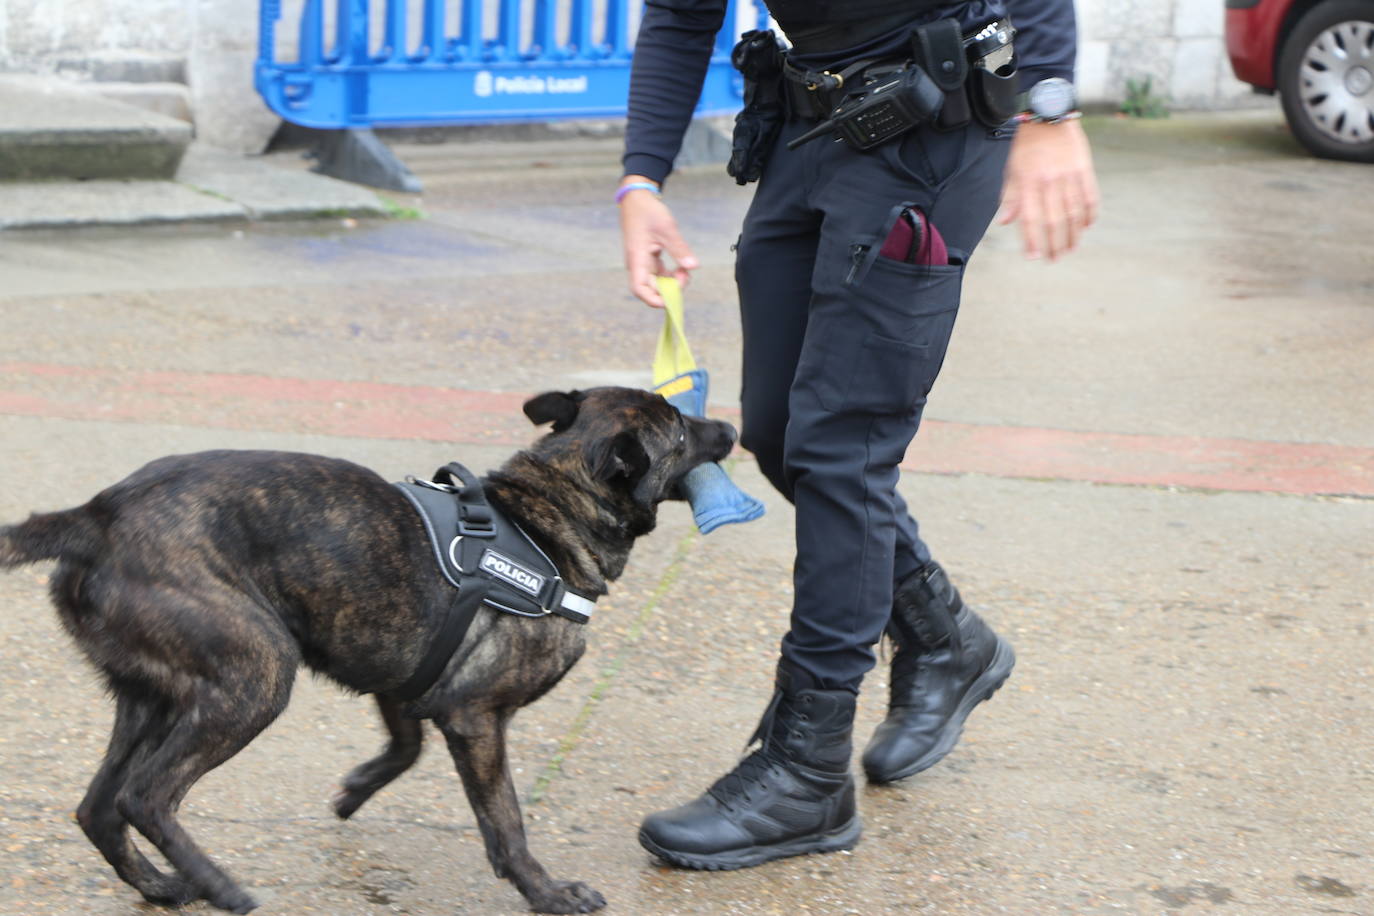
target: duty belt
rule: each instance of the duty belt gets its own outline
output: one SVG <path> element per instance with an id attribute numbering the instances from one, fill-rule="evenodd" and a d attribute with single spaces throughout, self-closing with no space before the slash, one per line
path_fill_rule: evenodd
<path id="1" fill-rule="evenodd" d="M 419 514 L 427 532 L 441 574 L 457 591 L 422 662 L 396 695 L 407 701 L 419 697 L 434 684 L 461 642 L 479 606 L 483 604 L 504 613 L 533 618 L 558 615 L 578 623 L 587 623 L 594 609 L 595 596 L 583 595 L 567 587 L 554 563 L 518 525 L 488 503 L 478 478 L 456 461 L 442 467 L 430 481 L 411 478 L 395 485 Z"/>
<path id="2" fill-rule="evenodd" d="M 784 84 L 791 114 L 804 119 L 817 120 L 828 117 L 841 101 L 867 81 L 877 76 L 902 69 L 910 64 L 909 60 L 895 59 L 875 60 L 861 60 L 838 71 L 814 71 L 799 67 L 788 61 L 783 64 Z"/>
<path id="3" fill-rule="evenodd" d="M 812 120 L 828 119 L 844 100 L 867 84 L 913 67 L 920 67 L 948 97 L 962 94 L 971 68 L 998 71 L 1012 60 L 1011 38 L 1016 32 L 1007 18 L 991 22 L 965 35 L 955 19 L 942 19 L 916 27 L 912 37 L 912 55 L 862 60 L 841 69 L 816 71 L 800 67 L 787 60 L 783 67 L 785 92 L 792 116 Z"/>

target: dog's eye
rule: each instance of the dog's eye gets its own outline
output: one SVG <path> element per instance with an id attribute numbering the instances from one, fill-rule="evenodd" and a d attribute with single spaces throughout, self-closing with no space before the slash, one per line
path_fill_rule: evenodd
<path id="1" fill-rule="evenodd" d="M 679 444 L 684 444 L 686 439 L 685 432 L 680 432 L 679 439 Z"/>

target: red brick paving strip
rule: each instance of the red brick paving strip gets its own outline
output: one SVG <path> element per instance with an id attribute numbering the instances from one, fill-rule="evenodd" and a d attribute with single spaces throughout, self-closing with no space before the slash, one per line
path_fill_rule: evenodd
<path id="1" fill-rule="evenodd" d="M 127 370 L 30 363 L 0 364 L 0 414 L 82 420 L 118 421 L 367 438 L 416 439 L 454 443 L 524 445 L 534 433 L 519 411 L 527 393 L 492 392 L 394 384 L 227 374 Z M 902 467 L 912 471 L 949 474 L 976 473 L 1002 477 L 1265 492 L 1374 496 L 1374 449 L 1322 444 L 1084 432 L 1037 428 L 976 425 L 927 420 Z"/>

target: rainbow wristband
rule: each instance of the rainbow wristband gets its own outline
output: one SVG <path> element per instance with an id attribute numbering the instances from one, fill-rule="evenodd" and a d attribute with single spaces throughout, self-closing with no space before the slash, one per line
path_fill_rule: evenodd
<path id="1" fill-rule="evenodd" d="M 647 182 L 631 182 L 620 187 L 615 194 L 614 200 L 617 205 L 621 203 L 623 199 L 630 191 L 639 190 L 647 190 L 652 192 L 657 196 L 661 196 L 661 191 L 658 185 Z"/>
<path id="2" fill-rule="evenodd" d="M 1040 116 L 1028 111 L 1021 112 L 1015 115 L 1012 120 L 1019 124 L 1022 123 L 1041 123 L 1056 124 L 1064 121 L 1073 120 L 1081 118 L 1083 114 L 1081 110 L 1072 110 L 1063 115 L 1056 118 L 1047 118 Z"/>

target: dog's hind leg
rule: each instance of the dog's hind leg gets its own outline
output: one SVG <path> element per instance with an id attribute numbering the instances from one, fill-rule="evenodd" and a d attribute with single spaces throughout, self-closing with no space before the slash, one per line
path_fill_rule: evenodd
<path id="1" fill-rule="evenodd" d="M 511 879 L 535 911 L 546 913 L 586 913 L 605 906 L 603 895 L 580 882 L 555 881 L 528 850 L 519 803 L 510 774 L 505 750 L 505 727 L 510 715 L 466 710 L 436 723 L 445 737 L 484 838 L 487 854 L 497 876 Z"/>
<path id="2" fill-rule="evenodd" d="M 339 818 L 347 819 L 378 791 L 411 767 L 419 757 L 422 745 L 423 733 L 421 721 L 401 716 L 401 702 L 376 695 L 376 701 L 384 723 L 389 733 L 389 741 L 382 753 L 354 768 L 344 779 L 341 791 L 333 798 L 332 807 Z"/>
<path id="3" fill-rule="evenodd" d="M 248 913 L 258 903 L 199 849 L 174 816 L 181 802 L 198 779 L 239 752 L 278 716 L 287 703 L 297 660 L 284 651 L 273 657 L 260 651 L 236 665 L 228 663 L 234 654 L 221 655 L 213 683 L 202 679 L 177 715 L 171 731 L 153 754 L 130 773 L 115 802 L 119 811 L 195 888 L 199 894 L 215 906 L 236 913 Z"/>
<path id="4" fill-rule="evenodd" d="M 198 894 L 190 882 L 180 875 L 167 876 L 146 859 L 129 838 L 127 822 L 116 808 L 116 798 L 130 768 L 149 756 L 166 734 L 165 710 L 154 700 L 138 699 L 121 692 L 117 698 L 115 721 L 106 756 L 77 811 L 77 819 L 84 832 L 124 881 L 134 887 L 149 901 L 156 904 L 179 906 L 196 898 Z"/>

